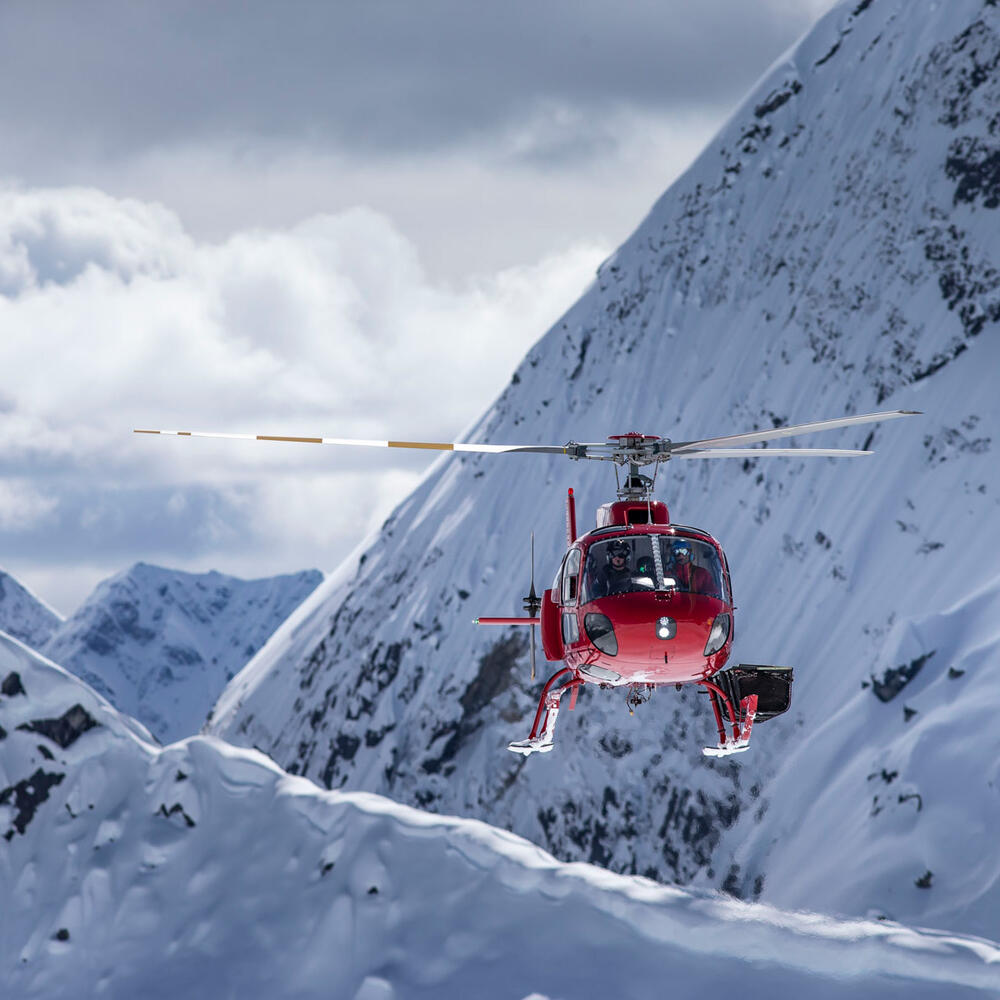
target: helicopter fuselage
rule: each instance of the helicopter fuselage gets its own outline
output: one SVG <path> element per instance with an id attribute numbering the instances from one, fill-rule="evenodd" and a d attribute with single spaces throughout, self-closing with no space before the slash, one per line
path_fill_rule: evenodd
<path id="1" fill-rule="evenodd" d="M 661 685 L 702 681 L 724 668 L 733 642 L 733 608 L 729 570 L 722 547 L 710 534 L 699 529 L 670 524 L 665 504 L 656 501 L 640 504 L 611 503 L 598 511 L 598 527 L 574 540 L 562 560 L 552 587 L 543 594 L 540 618 L 542 644 L 547 660 L 562 660 L 586 681 L 614 686 L 637 684 Z M 689 554 L 684 564 L 675 560 L 673 553 L 684 548 Z"/>

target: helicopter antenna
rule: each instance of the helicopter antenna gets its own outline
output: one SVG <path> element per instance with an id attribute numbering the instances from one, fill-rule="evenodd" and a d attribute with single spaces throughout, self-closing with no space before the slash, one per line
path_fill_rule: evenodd
<path id="1" fill-rule="evenodd" d="M 535 590 L 534 577 L 534 535 L 533 530 L 530 535 L 530 586 L 529 593 L 523 602 L 523 609 L 531 619 L 537 617 L 542 603 Z M 536 650 L 535 627 L 533 623 L 530 627 L 530 652 L 531 680 L 534 681 L 536 670 Z"/>

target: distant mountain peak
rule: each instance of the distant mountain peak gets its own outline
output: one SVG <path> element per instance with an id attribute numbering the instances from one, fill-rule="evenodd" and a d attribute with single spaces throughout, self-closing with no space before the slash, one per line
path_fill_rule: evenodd
<path id="1" fill-rule="evenodd" d="M 0 568 L 0 631 L 4 631 L 34 648 L 41 648 L 64 620 L 58 613 L 7 572 Z"/>
<path id="2" fill-rule="evenodd" d="M 323 579 L 317 570 L 249 581 L 215 572 L 189 573 L 140 562 L 100 583 L 80 609 L 43 644 L 44 653 L 79 675 L 120 708 L 141 720 L 160 739 L 169 741 L 198 732 L 221 689 L 264 644 L 273 631 Z"/>

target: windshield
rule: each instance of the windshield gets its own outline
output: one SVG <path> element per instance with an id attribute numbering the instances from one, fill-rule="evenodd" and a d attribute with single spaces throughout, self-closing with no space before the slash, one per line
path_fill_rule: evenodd
<path id="1" fill-rule="evenodd" d="M 586 602 L 617 594 L 648 590 L 675 590 L 723 599 L 722 572 L 717 553 L 711 544 L 694 539 L 655 535 L 632 535 L 594 543 L 588 550 L 583 582 L 582 601 Z"/>

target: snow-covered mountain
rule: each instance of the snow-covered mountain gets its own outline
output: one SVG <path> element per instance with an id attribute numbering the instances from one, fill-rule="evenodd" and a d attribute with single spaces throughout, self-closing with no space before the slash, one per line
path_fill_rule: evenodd
<path id="1" fill-rule="evenodd" d="M 526 762 L 503 748 L 528 733 L 541 681 L 529 683 L 524 635 L 474 629 L 474 615 L 513 613 L 526 589 L 528 532 L 534 528 L 540 578 L 555 570 L 563 545 L 562 499 L 567 485 L 576 487 L 580 518 L 614 493 L 608 470 L 540 456 L 447 456 L 373 537 L 317 590 L 227 689 L 216 707 L 211 732 L 266 750 L 280 764 L 334 788 L 374 791 L 433 810 L 479 817 L 528 837 L 562 858 L 594 861 L 618 871 L 711 885 L 793 906 L 927 922 L 987 935 L 1000 923 L 1000 855 L 993 835 L 1000 822 L 1000 633 L 993 623 L 1000 576 L 1000 474 L 992 448 L 999 435 L 1000 301 L 1000 8 L 991 0 L 855 0 L 837 5 L 768 73 L 684 177 L 670 188 L 575 306 L 533 348 L 505 391 L 467 435 L 478 442 L 559 443 L 633 430 L 689 439 L 886 408 L 922 409 L 923 417 L 801 443 L 876 449 L 871 459 L 671 463 L 657 483 L 677 522 L 705 526 L 727 546 L 737 602 L 735 660 L 796 666 L 793 710 L 758 730 L 751 754 L 715 764 L 700 756 L 713 731 L 702 699 L 692 692 L 660 692 L 631 719 L 620 694 L 585 691 L 574 713 L 563 712 L 555 752 Z"/>
<path id="2" fill-rule="evenodd" d="M 1000 980 L 1000 945 L 873 921 L 848 923 L 736 901 L 710 893 L 680 891 L 584 865 L 564 865 L 527 842 L 479 822 L 436 816 L 365 794 L 329 792 L 284 773 L 261 754 L 198 736 L 161 749 L 144 730 L 74 677 L 7 636 L 0 636 L 0 996 L 52 1000 L 96 996 L 158 999 L 178 996 L 352 1000 L 418 1000 L 422 998 L 645 998 L 661 995 L 666 981 L 679 996 L 703 996 L 726 985 L 745 997 L 971 998 L 994 995 Z"/>
<path id="3" fill-rule="evenodd" d="M 316 588 L 323 576 L 318 570 L 248 581 L 214 572 L 195 574 L 140 563 L 100 583 L 77 612 L 57 628 L 46 642 L 33 645 L 89 683 L 121 710 L 141 721 L 161 741 L 168 742 L 198 733 L 223 687 L 247 662 L 288 615 Z"/>
<path id="4" fill-rule="evenodd" d="M 35 648 L 39 648 L 44 645 L 64 620 L 58 613 L 7 572 L 0 569 L 0 629 Z"/>

